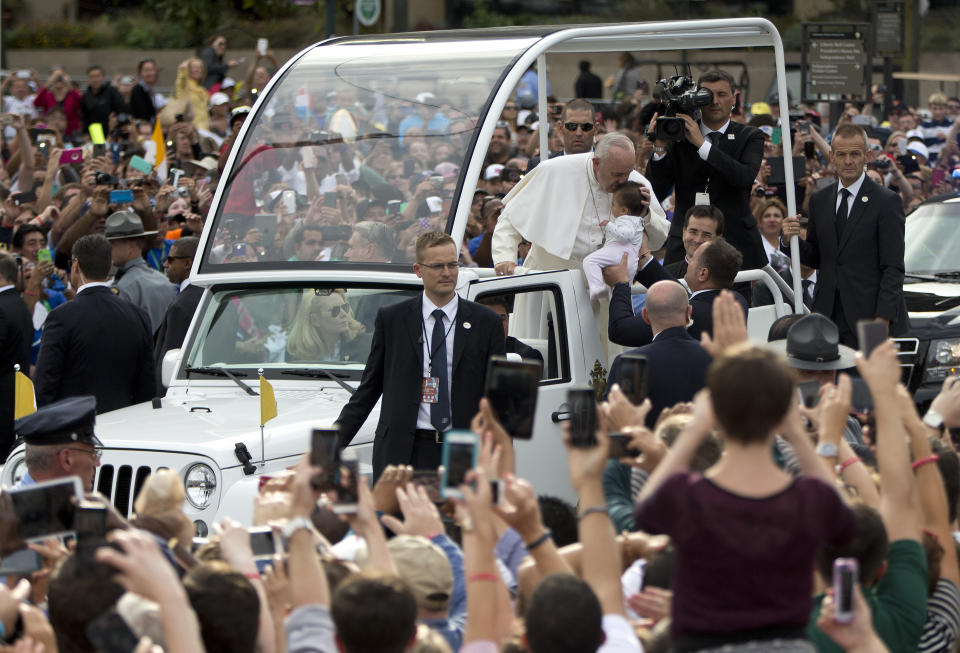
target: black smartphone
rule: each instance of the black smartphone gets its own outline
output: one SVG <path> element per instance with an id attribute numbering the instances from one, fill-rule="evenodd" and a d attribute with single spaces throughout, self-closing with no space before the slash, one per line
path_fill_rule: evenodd
<path id="1" fill-rule="evenodd" d="M 18 206 L 28 203 L 36 201 L 37 197 L 35 192 L 31 190 L 32 191 L 25 191 L 18 193 L 12 195 L 12 199 L 15 205 Z"/>
<path id="2" fill-rule="evenodd" d="M 337 204 L 338 196 L 336 192 L 324 192 L 324 206 L 330 208 L 337 208 Z"/>
<path id="3" fill-rule="evenodd" d="M 311 465 L 322 468 L 320 474 L 313 480 L 314 488 L 320 490 L 328 490 L 333 489 L 341 458 L 341 450 L 338 429 L 314 429 L 312 432 L 310 458 Z"/>
<path id="4" fill-rule="evenodd" d="M 24 541 L 38 540 L 70 533 L 74 531 L 76 506 L 75 502 L 83 496 L 81 480 L 77 475 L 24 487 L 11 489 L 10 493 L 17 521 L 19 534 Z"/>
<path id="5" fill-rule="evenodd" d="M 15 575 L 28 575 L 43 568 L 43 560 L 39 553 L 30 549 L 22 549 L 0 559 L 0 576 Z"/>
<path id="6" fill-rule="evenodd" d="M 819 402 L 820 383 L 817 381 L 805 381 L 807 382 L 802 382 L 797 385 L 799 395 L 803 405 L 807 408 L 814 408 Z"/>
<path id="7" fill-rule="evenodd" d="M 908 174 L 920 170 L 919 162 L 916 155 L 911 153 L 905 154 L 897 157 L 898 162 L 900 162 L 903 167 L 904 174 Z"/>
<path id="8" fill-rule="evenodd" d="M 336 478 L 336 499 L 333 504 L 333 513 L 338 514 L 356 514 L 359 501 L 359 492 L 358 488 L 359 478 L 359 461 L 354 457 L 343 457 L 340 462 Z"/>
<path id="9" fill-rule="evenodd" d="M 806 141 L 804 144 L 804 157 L 808 159 L 814 158 L 815 154 L 815 143 L 812 141 Z"/>
<path id="10" fill-rule="evenodd" d="M 766 161 L 772 170 L 766 180 L 767 185 L 784 185 L 786 182 L 785 178 L 784 161 L 782 157 L 774 157 L 766 159 Z M 794 179 L 794 184 L 806 174 L 806 158 L 803 156 L 794 156 L 792 160 Z"/>
<path id="11" fill-rule="evenodd" d="M 874 349 L 885 341 L 888 337 L 887 328 L 885 324 L 871 320 L 861 320 L 857 322 L 857 329 L 859 348 L 863 355 L 868 358 Z"/>
<path id="12" fill-rule="evenodd" d="M 416 164 L 414 160 L 409 158 L 403 160 L 403 173 L 405 178 L 411 177 L 415 172 L 415 166 Z"/>
<path id="13" fill-rule="evenodd" d="M 511 437 L 522 439 L 531 439 L 537 399 L 539 381 L 542 374 L 542 363 L 535 361 L 512 361 L 503 356 L 491 356 L 487 370 L 484 396 L 488 398 L 500 424 Z"/>
<path id="14" fill-rule="evenodd" d="M 640 455 L 641 451 L 628 447 L 631 440 L 630 435 L 620 434 L 609 434 L 610 443 L 609 447 L 608 458 L 614 459 L 618 459 L 626 457 L 635 457 Z"/>
<path id="15" fill-rule="evenodd" d="M 94 158 L 106 156 L 106 143 L 93 144 L 93 156 Z"/>
<path id="16" fill-rule="evenodd" d="M 388 216 L 401 215 L 402 211 L 401 210 L 402 200 L 390 200 L 387 202 L 386 213 Z"/>
<path id="17" fill-rule="evenodd" d="M 596 408 L 596 395 L 592 388 L 586 387 L 584 388 L 572 388 L 568 390 L 567 401 L 570 418 L 570 424 L 571 446 L 588 448 L 597 445 L 596 434 L 597 423 Z"/>
<path id="18" fill-rule="evenodd" d="M 352 234 L 352 227 L 349 225 L 325 225 L 321 227 L 322 236 L 324 241 L 348 241 Z"/>
<path id="19" fill-rule="evenodd" d="M 444 501 L 440 488 L 440 479 L 439 472 L 435 470 L 414 470 L 412 481 L 413 484 L 424 488 L 430 501 L 436 504 L 442 504 Z"/>
<path id="20" fill-rule="evenodd" d="M 76 533 L 76 548 L 75 553 L 78 560 L 88 566 L 94 565 L 94 553 L 98 548 L 107 544 L 106 535 L 107 531 L 106 522 L 107 513 L 106 507 L 98 504 L 82 503 L 75 511 L 74 529 Z"/>
<path id="21" fill-rule="evenodd" d="M 859 378 L 853 378 L 852 383 L 851 412 L 857 414 L 867 414 L 873 411 L 874 405 L 872 396 L 868 386 L 864 380 Z"/>
<path id="22" fill-rule="evenodd" d="M 625 353 L 620 356 L 615 382 L 619 385 L 621 390 L 633 404 L 640 405 L 647 396 L 647 378 L 648 362 L 646 357 L 642 355 Z"/>
<path id="23" fill-rule="evenodd" d="M 114 610 L 111 610 L 89 623 L 86 629 L 86 634 L 89 641 L 98 653 L 132 653 L 139 643 L 139 639 L 119 613 Z"/>

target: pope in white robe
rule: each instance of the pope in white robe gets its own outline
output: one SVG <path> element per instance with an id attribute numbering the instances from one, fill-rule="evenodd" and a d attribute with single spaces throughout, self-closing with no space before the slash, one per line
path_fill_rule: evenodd
<path id="1" fill-rule="evenodd" d="M 604 234 L 601 223 L 612 219 L 612 196 L 617 187 L 628 180 L 638 182 L 649 190 L 649 208 L 643 218 L 650 251 L 658 249 L 665 243 L 669 229 L 669 223 L 649 181 L 633 169 L 635 157 L 632 141 L 624 134 L 612 133 L 601 138 L 594 152 L 562 156 L 544 161 L 522 178 L 503 200 L 504 207 L 494 231 L 492 242 L 492 259 L 499 274 L 511 274 L 517 262 L 517 247 L 523 238 L 533 245 L 523 264 L 524 268 L 541 270 L 562 269 L 582 269 L 582 258 L 602 247 Z"/>

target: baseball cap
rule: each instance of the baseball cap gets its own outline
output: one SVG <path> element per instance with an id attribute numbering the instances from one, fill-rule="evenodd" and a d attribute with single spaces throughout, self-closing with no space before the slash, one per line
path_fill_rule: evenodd
<path id="1" fill-rule="evenodd" d="M 432 611 L 446 611 L 453 591 L 453 572 L 449 561 L 441 548 L 423 536 L 399 535 L 388 541 L 388 549 L 399 575 L 411 586 L 419 607 Z"/>
<path id="2" fill-rule="evenodd" d="M 491 164 L 485 169 L 484 176 L 484 180 L 490 180 L 495 179 L 499 177 L 504 167 L 502 164 Z"/>

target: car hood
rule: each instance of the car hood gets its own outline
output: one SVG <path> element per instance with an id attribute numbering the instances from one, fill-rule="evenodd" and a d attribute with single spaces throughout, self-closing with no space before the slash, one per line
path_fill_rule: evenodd
<path id="1" fill-rule="evenodd" d="M 252 453 L 260 451 L 260 397 L 248 395 L 238 388 L 206 387 L 192 386 L 188 389 L 172 388 L 156 408 L 149 402 L 98 415 L 94 430 L 106 448 L 144 448 L 203 453 L 216 459 L 226 454 L 231 460 L 236 443 L 243 442 Z M 330 426 L 337 418 L 343 405 L 350 399 L 347 392 L 335 386 L 314 386 L 309 389 L 290 389 L 276 388 L 277 416 L 265 425 L 264 431 L 267 459 L 300 453 L 309 449 L 311 429 Z M 364 439 L 358 433 L 357 444 Z"/>
<path id="2" fill-rule="evenodd" d="M 940 314 L 945 313 L 949 315 L 948 322 L 960 313 L 960 283 L 953 281 L 936 282 L 932 281 L 906 283 L 903 288 L 905 299 L 909 313 L 935 313 Z"/>

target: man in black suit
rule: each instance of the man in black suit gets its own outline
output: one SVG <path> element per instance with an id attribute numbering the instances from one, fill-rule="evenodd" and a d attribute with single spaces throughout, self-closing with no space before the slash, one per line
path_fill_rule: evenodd
<path id="1" fill-rule="evenodd" d="M 78 290 L 75 298 L 53 310 L 46 319 L 36 370 L 35 382 L 38 405 L 44 405 L 67 396 L 91 394 L 95 395 L 98 414 L 148 400 L 152 397 L 155 386 L 151 328 L 149 318 L 144 310 L 115 294 L 108 281 L 111 266 L 112 246 L 103 235 L 91 234 L 78 239 L 72 249 L 71 281 Z"/>
<path id="2" fill-rule="evenodd" d="M 716 238 L 702 244 L 696 251 L 684 277 L 691 294 L 690 299 L 693 320 L 687 330 L 692 337 L 699 340 L 703 332 L 712 335 L 712 305 L 722 289 L 730 289 L 741 264 L 741 254 L 723 238 Z M 621 264 L 604 268 L 604 280 L 613 287 L 609 311 L 608 336 L 612 342 L 625 346 L 643 346 L 653 341 L 653 331 L 650 326 L 642 317 L 633 314 L 625 260 Z M 677 281 L 644 249 L 640 255 L 636 280 L 648 288 L 658 281 L 666 280 Z M 740 293 L 733 292 L 734 299 L 741 305 L 745 316 L 749 307 Z"/>
<path id="3" fill-rule="evenodd" d="M 458 274 L 458 247 L 444 232 L 432 231 L 421 234 L 416 243 L 417 260 L 412 269 L 423 281 L 424 295 L 382 308 L 377 315 L 371 348 L 359 387 L 337 418 L 342 445 L 349 444 L 381 396 L 382 401 L 373 450 L 373 475 L 376 480 L 388 464 L 412 465 L 419 469 L 435 469 L 440 465 L 443 434 L 451 428 L 468 429 L 482 396 L 488 359 L 493 354 L 504 354 L 504 336 L 499 317 L 487 308 L 458 297 L 455 291 Z"/>
<path id="4" fill-rule="evenodd" d="M 19 364 L 21 373 L 30 376 L 30 357 L 32 340 L 34 331 L 30 315 L 16 287 L 20 272 L 17 262 L 12 255 L 0 252 L 0 461 L 5 458 L 14 440 L 13 424 L 14 420 L 15 380 L 14 365 Z"/>
<path id="5" fill-rule="evenodd" d="M 724 230 L 724 217 L 722 212 L 715 207 L 707 205 L 694 205 L 687 210 L 683 222 L 682 240 L 684 248 L 684 257 L 678 261 L 668 263 L 663 266 L 666 271 L 676 278 L 683 278 L 692 259 L 694 254 L 701 244 L 716 237 L 723 236 Z"/>
<path id="6" fill-rule="evenodd" d="M 648 289 L 646 302 L 641 314 L 643 320 L 652 330 L 652 343 L 624 353 L 644 355 L 647 359 L 647 395 L 653 407 L 647 417 L 647 426 L 652 428 L 662 410 L 679 402 L 691 401 L 696 393 L 704 387 L 706 372 L 712 358 L 687 331 L 686 326 L 693 312 L 686 291 L 679 283 L 672 281 L 661 281 L 654 284 Z M 621 357 L 617 356 L 611 366 L 607 384 L 608 389 L 618 382 Z"/>
<path id="7" fill-rule="evenodd" d="M 178 293 L 173 302 L 168 306 L 157 332 L 154 348 L 154 359 L 157 377 L 157 395 L 161 396 L 165 393 L 160 380 L 162 361 L 167 351 L 181 347 L 194 314 L 203 294 L 203 288 L 189 283 L 189 275 L 200 239 L 196 237 L 182 237 L 174 242 L 164 263 L 167 277 L 172 284 L 177 287 Z"/>
<path id="8" fill-rule="evenodd" d="M 575 82 L 574 89 L 576 98 L 602 99 L 603 95 L 603 84 L 601 78 L 590 71 L 591 63 L 587 60 L 581 60 L 578 65 L 580 72 Z"/>
<path id="9" fill-rule="evenodd" d="M 902 335 L 910 326 L 903 294 L 904 264 L 904 216 L 900 196 L 865 177 L 867 135 L 858 125 L 842 125 L 836 129 L 831 146 L 831 161 L 839 176 L 839 183 L 817 191 L 810 198 L 807 237 L 799 240 L 801 263 L 819 270 L 813 301 L 813 310 L 829 317 L 838 327 L 842 344 L 857 347 L 856 323 L 861 320 L 874 320 L 886 324 L 891 335 Z M 798 216 L 789 216 L 783 222 L 781 249 L 789 255 L 789 237 L 801 234 Z"/>
<path id="10" fill-rule="evenodd" d="M 505 353 L 516 353 L 523 359 L 533 359 L 543 365 L 543 357 L 540 351 L 527 345 L 515 337 L 508 335 L 509 327 L 509 316 L 513 308 L 513 296 L 503 295 L 481 296 L 476 302 L 489 308 L 497 314 L 501 321 L 505 338 Z"/>
<path id="11" fill-rule="evenodd" d="M 560 156 L 588 152 L 593 149 L 596 132 L 596 124 L 594 106 L 588 101 L 581 99 L 574 99 L 565 105 L 560 116 L 559 126 L 564 150 L 557 152 L 551 152 L 548 158 L 554 158 Z M 526 170 L 527 174 L 541 162 L 541 156 L 535 156 L 529 159 Z M 541 121 L 541 129 L 546 125 L 546 121 Z"/>
<path id="12" fill-rule="evenodd" d="M 654 154 L 647 168 L 647 173 L 657 197 L 669 197 L 671 186 L 676 188 L 675 215 L 685 215 L 689 207 L 699 204 L 715 206 L 723 212 L 725 238 L 739 250 L 743 257 L 742 270 L 762 267 L 767 261 L 755 219 L 750 209 L 749 194 L 763 159 L 763 133 L 755 128 L 731 121 L 730 116 L 735 103 L 735 86 L 733 78 L 725 71 L 715 70 L 702 75 L 697 84 L 713 91 L 713 103 L 701 109 L 702 118 L 699 123 L 686 114 L 677 114 L 685 123 L 685 141 L 655 141 Z M 682 222 L 674 219 L 668 240 L 665 260 L 667 264 L 683 259 Z M 649 129 L 653 132 L 656 113 Z"/>

